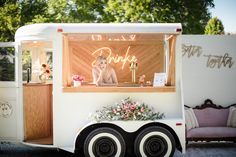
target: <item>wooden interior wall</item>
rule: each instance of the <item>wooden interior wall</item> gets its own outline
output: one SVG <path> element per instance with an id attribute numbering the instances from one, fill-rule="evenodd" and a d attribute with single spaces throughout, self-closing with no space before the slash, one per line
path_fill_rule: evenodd
<path id="1" fill-rule="evenodd" d="M 146 76 L 145 81 L 152 81 L 155 73 L 159 72 L 163 72 L 164 68 L 164 50 L 163 35 L 155 34 L 157 35 L 149 34 L 144 34 L 146 35 L 139 34 L 135 40 L 122 41 L 112 40 L 111 41 L 105 40 L 98 40 L 92 41 L 87 38 L 91 35 L 72 34 L 74 35 L 67 35 L 65 40 L 64 38 L 64 42 L 69 42 L 64 44 L 63 70 L 63 79 L 64 85 L 70 85 L 71 81 L 69 80 L 73 74 L 79 74 L 84 76 L 86 82 L 92 82 L 92 64 L 96 59 L 101 54 L 109 58 L 121 56 L 125 59 L 125 56 L 129 56 L 130 61 L 133 55 L 137 60 L 138 66 L 136 78 L 142 75 Z M 118 82 L 131 82 L 131 72 L 129 68 L 130 62 L 125 62 L 114 63 L 113 60 L 110 64 L 115 70 L 118 78 Z M 64 76 L 65 73 L 68 77 Z"/>
<path id="2" fill-rule="evenodd" d="M 174 34 L 173 37 L 172 35 L 170 39 L 169 37 L 169 49 L 170 53 L 168 54 L 170 54 L 169 59 L 169 67 L 167 81 L 167 85 L 170 86 L 174 86 L 175 84 L 175 59 L 176 51 L 175 53 L 176 41 L 176 37 Z"/>
<path id="3" fill-rule="evenodd" d="M 24 141 L 32 140 L 36 139 L 49 137 L 52 136 L 52 85 L 50 84 L 27 84 L 23 86 L 24 116 Z"/>

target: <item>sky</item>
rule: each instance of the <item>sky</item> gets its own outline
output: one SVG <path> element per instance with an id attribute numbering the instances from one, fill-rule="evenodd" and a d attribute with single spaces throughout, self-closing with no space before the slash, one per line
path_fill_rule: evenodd
<path id="1" fill-rule="evenodd" d="M 215 8 L 210 9 L 211 14 L 212 12 L 212 17 L 216 17 L 221 20 L 224 26 L 224 29 L 226 33 L 236 33 L 236 0 L 214 0 Z"/>

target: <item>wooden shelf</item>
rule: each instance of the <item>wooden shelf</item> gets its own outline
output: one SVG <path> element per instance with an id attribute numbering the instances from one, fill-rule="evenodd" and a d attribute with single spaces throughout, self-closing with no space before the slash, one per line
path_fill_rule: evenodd
<path id="1" fill-rule="evenodd" d="M 155 87 L 150 86 L 144 87 L 123 87 L 105 86 L 100 87 L 92 86 L 81 86 L 79 87 L 65 87 L 63 88 L 63 92 L 175 92 L 175 86 Z"/>

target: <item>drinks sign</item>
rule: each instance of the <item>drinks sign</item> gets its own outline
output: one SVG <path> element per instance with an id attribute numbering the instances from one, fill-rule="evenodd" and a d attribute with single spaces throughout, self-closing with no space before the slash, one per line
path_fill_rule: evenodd
<path id="1" fill-rule="evenodd" d="M 130 47 L 131 46 L 128 46 L 125 53 L 120 53 L 125 55 L 123 56 L 122 56 L 118 54 L 113 54 L 111 48 L 107 47 L 102 47 L 95 50 L 92 54 L 94 56 L 106 56 L 108 63 L 114 62 L 115 63 L 120 63 L 121 61 L 122 65 L 121 69 L 124 69 L 126 63 L 137 62 L 137 60 L 136 56 L 132 55 L 134 56 L 129 55 Z M 92 63 L 92 65 L 93 67 L 95 63 L 95 59 Z"/>

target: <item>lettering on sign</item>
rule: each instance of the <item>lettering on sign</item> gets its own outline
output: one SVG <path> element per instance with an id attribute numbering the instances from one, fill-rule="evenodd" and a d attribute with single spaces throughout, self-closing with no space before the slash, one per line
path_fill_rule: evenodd
<path id="1" fill-rule="evenodd" d="M 205 55 L 203 56 L 209 58 L 207 59 L 207 63 L 206 66 L 210 68 L 216 68 L 214 67 L 221 68 L 223 65 L 223 67 L 227 67 L 228 65 L 228 68 L 231 68 L 234 63 L 234 61 L 232 61 L 232 57 L 231 56 L 230 58 L 228 53 L 226 53 L 222 56 L 212 55 Z"/>
<path id="2" fill-rule="evenodd" d="M 103 47 L 96 50 L 91 54 L 94 56 L 106 56 L 108 63 L 114 62 L 112 63 L 117 63 L 121 62 L 122 63 L 122 67 L 120 68 L 124 69 L 126 63 L 137 62 L 137 60 L 136 56 L 131 56 L 129 55 L 130 47 L 129 45 L 124 56 L 121 56 L 117 54 L 113 54 L 111 48 L 107 47 Z M 95 59 L 92 63 L 92 65 L 93 67 L 95 63 Z"/>
<path id="3" fill-rule="evenodd" d="M 203 56 L 207 58 L 206 65 L 207 68 L 223 68 L 221 67 L 231 68 L 233 66 L 234 62 L 232 57 L 230 57 L 228 53 L 223 54 L 225 55 L 218 55 L 204 54 Z M 196 56 L 197 57 L 201 57 L 203 53 L 202 47 L 201 46 L 193 45 L 188 45 L 182 44 L 182 54 L 183 58 L 185 56 L 188 58 Z"/>
<path id="4" fill-rule="evenodd" d="M 111 41 L 135 41 L 135 39 L 136 35 L 134 34 L 128 34 L 130 35 L 126 34 L 128 35 L 118 35 L 120 36 L 117 35 L 113 37 L 108 37 L 108 39 L 106 40 Z M 94 35 L 92 35 L 91 38 L 93 41 L 99 41 L 104 40 L 102 37 L 102 35 L 98 34 Z"/>
<path id="5" fill-rule="evenodd" d="M 187 46 L 189 45 L 182 44 L 182 56 L 187 56 L 189 58 L 193 56 L 195 56 L 200 57 L 202 53 L 202 47 L 201 46 L 191 45 Z"/>

